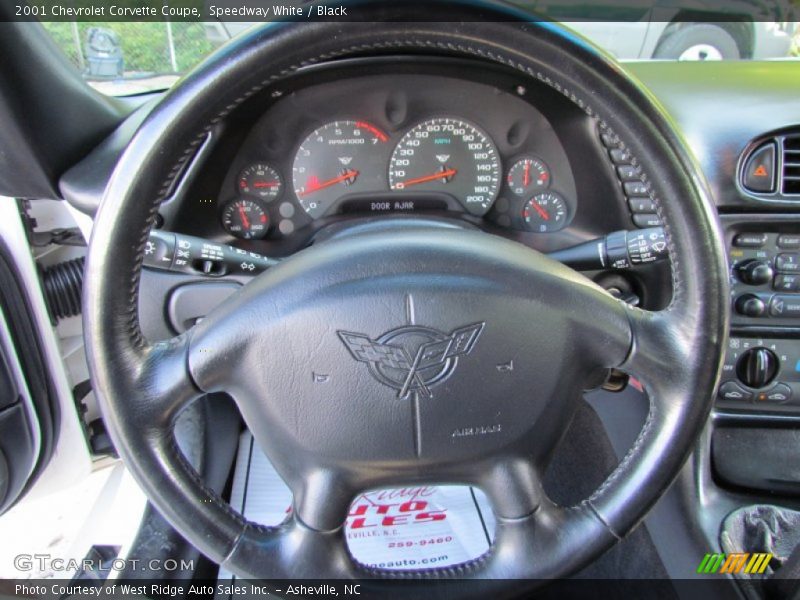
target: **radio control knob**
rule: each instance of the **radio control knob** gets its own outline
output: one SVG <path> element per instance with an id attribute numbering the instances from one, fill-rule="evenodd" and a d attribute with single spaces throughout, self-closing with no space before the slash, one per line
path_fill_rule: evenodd
<path id="1" fill-rule="evenodd" d="M 773 270 L 769 263 L 753 259 L 744 262 L 737 267 L 737 273 L 739 280 L 746 284 L 756 286 L 764 285 L 770 283 L 774 274 Z"/>
<path id="2" fill-rule="evenodd" d="M 765 387 L 775 379 L 779 370 L 780 365 L 780 361 L 776 355 L 769 349 L 760 347 L 747 350 L 739 359 L 736 366 L 736 371 L 738 379 L 748 387 L 757 389 Z"/>
<path id="3" fill-rule="evenodd" d="M 766 305 L 764 301 L 755 294 L 743 294 L 736 299 L 735 304 L 735 309 L 737 313 L 743 316 L 754 318 L 761 317 L 766 314 Z"/>

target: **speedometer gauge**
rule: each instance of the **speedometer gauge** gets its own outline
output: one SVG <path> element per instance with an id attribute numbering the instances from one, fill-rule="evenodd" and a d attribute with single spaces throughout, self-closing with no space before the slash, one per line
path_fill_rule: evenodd
<path id="1" fill-rule="evenodd" d="M 497 196 L 501 174 L 500 160 L 496 147 L 487 134 L 474 125 L 462 119 L 445 117 L 428 120 L 419 124 L 406 133 L 395 149 L 391 158 L 389 170 L 389 182 L 392 190 L 403 191 L 446 193 L 454 197 L 472 214 L 483 215 L 488 211 Z"/>
<path id="2" fill-rule="evenodd" d="M 313 218 L 321 217 L 344 196 L 364 192 L 374 192 L 385 188 L 385 162 L 388 151 L 383 152 L 377 149 L 388 142 L 388 136 L 379 129 L 367 122 L 346 120 L 328 123 L 311 133 L 300 145 L 293 163 L 293 182 L 296 195 L 303 209 Z"/>

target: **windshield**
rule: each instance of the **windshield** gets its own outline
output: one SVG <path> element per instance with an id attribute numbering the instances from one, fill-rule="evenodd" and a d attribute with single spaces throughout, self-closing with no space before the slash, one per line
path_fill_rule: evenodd
<path id="1" fill-rule="evenodd" d="M 192 22 L 45 22 L 43 26 L 90 85 L 106 94 L 121 96 L 166 89 L 220 45 L 259 23 L 238 21 Z M 795 60 L 800 58 L 800 29 L 797 22 L 737 21 L 650 21 L 646 17 L 639 20 L 617 21 L 570 21 L 565 24 L 621 60 L 717 61 L 722 60 Z"/>

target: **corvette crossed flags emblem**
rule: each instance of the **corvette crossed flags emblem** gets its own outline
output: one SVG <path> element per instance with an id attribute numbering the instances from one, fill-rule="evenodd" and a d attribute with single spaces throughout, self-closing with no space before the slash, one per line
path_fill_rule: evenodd
<path id="1" fill-rule="evenodd" d="M 456 329 L 448 334 L 431 328 L 412 325 L 391 330 L 375 340 L 364 334 L 342 331 L 336 332 L 351 354 L 357 361 L 369 364 L 370 372 L 378 381 L 398 390 L 398 398 L 405 399 L 413 392 L 418 392 L 426 397 L 431 397 L 430 387 L 442 381 L 452 373 L 459 357 L 470 353 L 483 330 L 484 323 L 477 323 Z"/>

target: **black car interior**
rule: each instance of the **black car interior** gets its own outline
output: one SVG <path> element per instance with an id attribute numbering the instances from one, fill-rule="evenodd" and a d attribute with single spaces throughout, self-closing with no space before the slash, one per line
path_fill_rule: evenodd
<path id="1" fill-rule="evenodd" d="M 113 99 L 94 92 L 66 67 L 45 33 L 30 23 L 0 23 L 0 80 L 16 84 L 0 86 L 0 194 L 19 199 L 60 198 L 92 223 L 87 256 L 48 279 L 53 318 L 82 311 L 91 384 L 104 416 L 89 444 L 118 454 L 151 500 L 132 556 L 204 556 L 200 571 L 169 576 L 213 578 L 218 564 L 245 579 L 356 579 L 394 597 L 439 591 L 445 597 L 509 596 L 541 588 L 552 578 L 658 580 L 704 578 L 698 567 L 706 553 L 769 552 L 776 558 L 764 575 L 712 576 L 709 597 L 788 597 L 799 569 L 800 451 L 800 110 L 796 66 L 788 62 L 618 63 L 556 23 L 534 22 L 517 9 L 457 1 L 377 3 L 362 6 L 367 22 L 280 23 L 237 36 L 167 92 Z M 366 567 L 352 558 L 342 533 L 351 500 L 363 490 L 414 482 L 477 485 L 487 494 L 498 523 L 490 552 L 458 566 L 405 572 Z M 38 457 L 18 436 L 20 411 L 6 356 L 0 353 L 0 411 L 0 511 L 18 500 L 52 450 L 58 416 L 35 343 L 18 366 L 28 374 L 48 436 Z M 228 504 L 239 431 L 248 429 L 294 495 L 293 511 L 277 528 L 250 522 Z M 6 314 L 15 309 L 9 340 L 35 339 L 18 276 L 0 261 L 0 300 Z M 375 357 L 414 335 L 426 337 L 425 349 Z M 647 592 L 675 598 L 675 586 L 649 587 Z"/>

